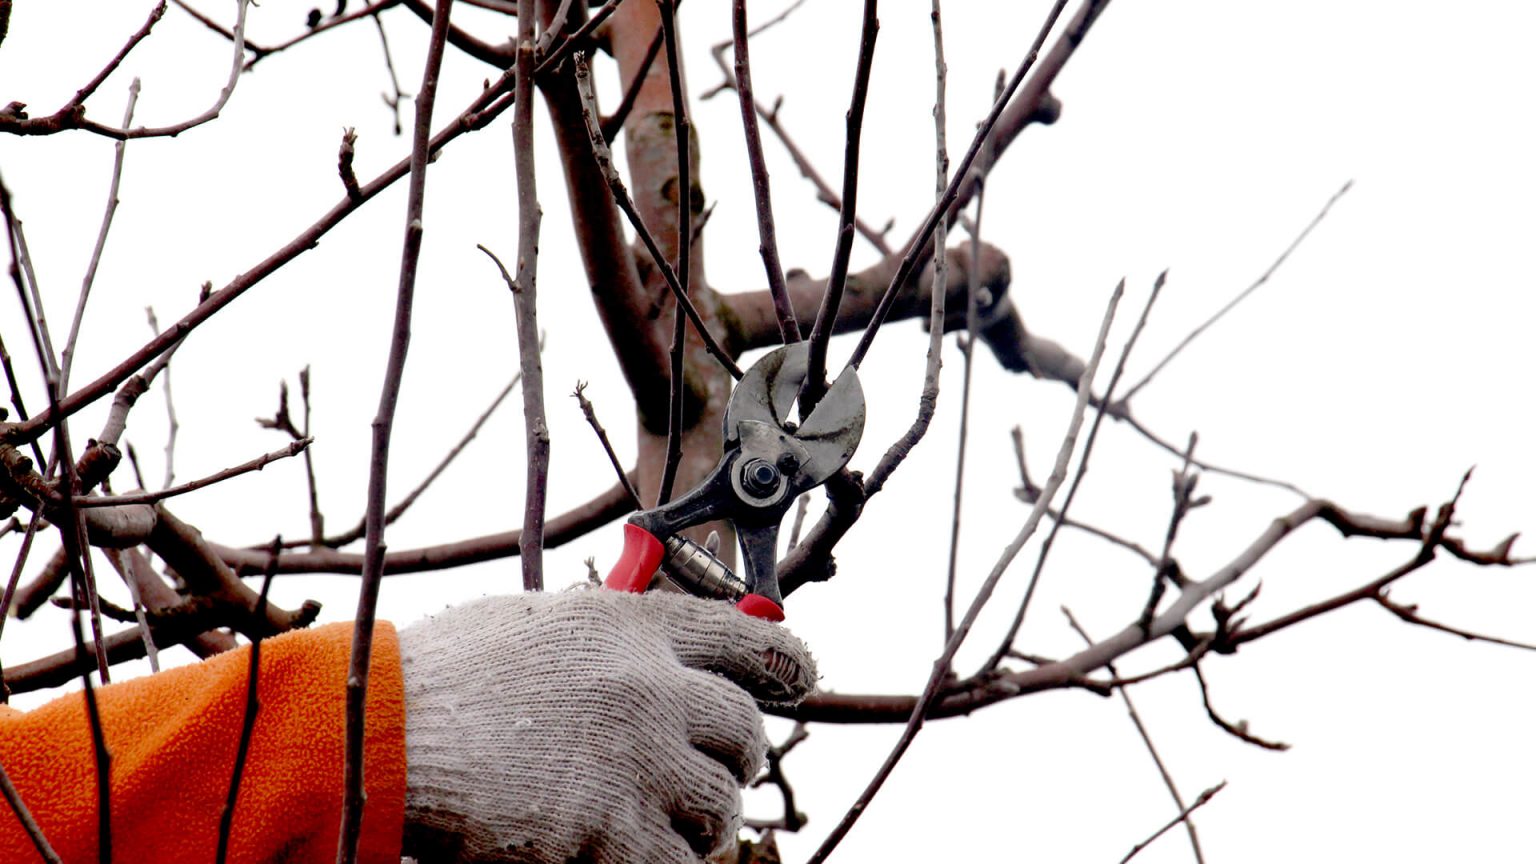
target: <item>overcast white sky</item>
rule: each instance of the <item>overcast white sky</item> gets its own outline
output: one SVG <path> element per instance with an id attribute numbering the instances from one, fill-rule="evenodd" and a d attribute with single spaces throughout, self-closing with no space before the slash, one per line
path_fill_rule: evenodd
<path id="1" fill-rule="evenodd" d="M 1156 273 L 1171 267 L 1169 282 L 1131 366 L 1133 378 L 1264 269 L 1347 179 L 1355 187 L 1269 284 L 1181 356 L 1136 401 L 1138 416 L 1173 441 L 1197 429 L 1209 461 L 1287 480 L 1352 509 L 1392 517 L 1442 501 L 1474 463 L 1458 529 L 1480 547 L 1536 525 L 1531 438 L 1533 163 L 1533 14 L 1527 3 L 1122 3 L 1112 4 L 1057 84 L 1061 122 L 1028 130 L 992 175 L 982 230 L 1012 257 L 1013 295 L 1031 329 L 1086 355 L 1110 288 L 1129 279 L 1116 341 L 1123 340 Z M 1208 861 L 1530 859 L 1535 656 L 1398 625 L 1380 609 L 1361 606 L 1205 663 L 1219 709 L 1295 749 L 1261 753 L 1209 725 L 1189 675 L 1167 678 L 1132 691 L 1186 797 L 1225 778 L 1231 784 L 1197 818 Z M 369 177 L 407 152 L 377 94 L 388 86 L 375 31 L 364 22 L 263 62 L 242 80 L 222 120 L 177 138 L 130 144 L 118 215 L 88 313 L 75 381 L 84 383 L 146 340 L 145 304 L 167 322 L 191 308 L 203 280 L 219 286 L 274 251 L 339 198 L 334 159 L 342 128 L 358 128 L 358 175 Z M 1174 811 L 1119 702 L 1055 692 L 929 726 L 839 854 L 844 861 L 945 859 L 1115 861 Z M 332 528 L 357 520 L 398 265 L 404 186 L 383 196 L 188 339 L 172 367 L 181 432 L 177 477 L 200 476 L 283 444 L 250 421 L 274 410 L 278 382 L 312 366 L 320 492 Z M 513 372 L 511 299 L 475 243 L 516 255 L 508 118 L 447 150 L 430 173 L 423 272 L 390 488 L 412 487 Z M 817 651 L 829 689 L 912 693 L 938 651 L 961 365 L 951 339 L 935 429 L 840 549 L 840 578 L 792 596 L 788 621 Z M 582 379 L 625 459 L 634 458 L 629 399 L 602 342 L 572 241 L 554 150 L 540 153 L 544 222 L 539 294 L 553 447 L 552 514 L 606 490 L 612 477 L 567 391 Z M 861 214 L 905 237 L 932 197 L 932 74 L 927 2 L 885 4 L 867 123 Z M 96 231 L 112 163 L 110 141 L 75 134 L 0 141 L 0 166 L 27 229 L 56 335 L 65 327 Z M 1007 429 L 1023 424 L 1035 473 L 1043 478 L 1072 402 L 1066 388 L 1007 374 L 978 352 L 961 566 L 962 594 L 976 586 L 1023 520 Z M 836 183 L 859 4 L 820 2 L 754 43 L 754 79 L 811 156 Z M 17 4 L 0 56 L 0 100 L 51 113 L 143 22 L 149 2 Z M 522 423 L 512 403 L 465 458 L 387 537 L 396 549 L 510 528 L 521 518 Z M 1059 540 L 1021 645 L 1032 653 L 1063 654 L 1078 644 L 1056 610 L 1067 603 L 1093 633 L 1110 633 L 1135 617 L 1150 575 L 1139 560 L 1067 533 Z M 229 65 L 229 46 L 174 8 L 89 105 L 95 119 L 119 119 L 131 76 L 143 77 L 137 119 L 157 125 L 195 114 L 213 101 Z M 757 290 L 763 283 L 735 100 L 694 101 L 707 199 L 719 203 L 706 234 L 709 281 L 723 290 Z M 989 100 L 996 70 L 1016 65 L 1048 3 L 946 5 L 951 150 L 957 157 Z M 1075 513 L 1153 547 L 1161 541 L 1172 461 L 1121 426 L 1106 425 Z M 1263 580 L 1259 620 L 1367 580 L 1412 556 L 1407 546 L 1341 539 L 1318 526 L 1303 530 L 1242 584 Z M 898 730 L 818 728 L 787 765 L 812 825 L 781 841 L 789 860 L 802 860 L 856 796 Z M 1438 620 L 1515 639 L 1533 640 L 1531 575 L 1435 562 L 1393 593 Z M 248 543 L 307 532 L 302 468 L 294 461 L 179 501 L 173 509 L 219 542 Z M 1231 558 L 1297 497 L 1207 475 L 1214 503 L 1187 522 L 1177 548 L 1186 571 L 1202 577 Z M 865 365 L 870 421 L 853 467 L 868 470 L 914 412 L 926 338 L 910 321 L 886 328 Z M 785 265 L 826 272 L 835 217 L 768 142 Z M 386 583 L 381 614 L 403 622 L 448 602 L 518 585 L 516 560 Z M 725 3 L 691 2 L 683 11 L 687 73 L 695 96 L 718 82 L 706 48 L 730 33 Z M 1013 567 L 959 664 L 966 670 L 991 651 L 1033 564 L 1033 544 Z M 548 555 L 551 584 L 580 580 L 587 556 L 604 568 L 621 546 L 616 524 Z M 427 28 L 399 9 L 383 16 L 405 89 L 417 89 Z M 141 403 L 128 430 L 151 478 L 161 477 L 165 406 L 157 394 Z M 283 580 L 276 601 L 324 600 L 328 620 L 351 616 L 354 580 Z M 10 665 L 60 645 L 65 629 L 53 618 L 6 627 L 3 656 Z M 268 44 L 299 30 L 308 4 L 269 0 L 251 11 L 251 38 Z M 459 109 L 490 71 L 454 57 L 438 102 L 440 117 Z M 36 405 L 43 400 L 14 301 L 2 302 L 4 335 Z M 1137 860 L 1190 861 L 1187 839 L 1171 834 Z M 463 21 L 494 41 L 512 26 L 466 7 Z M 1127 659 L 1121 671 L 1153 668 L 1177 656 L 1160 645 Z M 102 415 L 88 410 L 73 427 L 82 442 Z M 749 799 L 754 815 L 778 806 L 766 795 Z M 233 3 L 201 7 L 229 21 Z M 754 20 L 781 7 L 753 3 Z"/>

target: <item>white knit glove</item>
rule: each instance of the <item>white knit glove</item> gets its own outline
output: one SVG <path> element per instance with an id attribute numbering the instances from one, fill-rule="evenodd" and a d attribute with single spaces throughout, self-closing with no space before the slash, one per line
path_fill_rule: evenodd
<path id="1" fill-rule="evenodd" d="M 740 823 L 740 787 L 759 771 L 767 747 L 756 699 L 781 703 L 801 700 L 815 685 L 814 662 L 801 642 L 780 626 L 749 617 L 724 602 L 660 593 L 634 595 L 602 589 L 489 598 L 447 610 L 399 632 L 406 703 L 406 852 L 427 860 L 617 864 L 695 862 L 734 839 Z"/>

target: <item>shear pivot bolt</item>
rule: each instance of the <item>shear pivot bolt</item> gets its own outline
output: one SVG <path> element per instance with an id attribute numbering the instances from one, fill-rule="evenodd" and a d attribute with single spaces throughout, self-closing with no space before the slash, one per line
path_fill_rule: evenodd
<path id="1" fill-rule="evenodd" d="M 762 459 L 753 459 L 746 464 L 742 471 L 742 484 L 746 491 L 756 496 L 765 497 L 770 495 L 777 491 L 780 478 L 779 469 L 772 464 Z"/>

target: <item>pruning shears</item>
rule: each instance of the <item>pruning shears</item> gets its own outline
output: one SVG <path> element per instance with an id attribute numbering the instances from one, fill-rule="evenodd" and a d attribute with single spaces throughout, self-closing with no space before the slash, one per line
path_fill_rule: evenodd
<path id="1" fill-rule="evenodd" d="M 782 599 L 776 573 L 777 535 L 784 514 L 800 494 L 821 484 L 847 464 L 861 439 L 865 417 L 865 401 L 855 368 L 845 368 L 811 412 L 798 425 L 788 419 L 807 374 L 808 344 L 801 342 L 775 349 L 749 368 L 738 383 L 724 415 L 724 455 L 708 477 L 695 488 L 667 504 L 632 514 L 624 527 L 624 551 L 604 583 L 610 589 L 642 593 L 650 584 L 658 567 L 691 594 L 734 601 L 748 615 L 774 621 L 783 621 Z M 738 576 L 708 549 L 678 533 L 689 527 L 715 520 L 729 520 L 737 532 L 746 576 Z"/>

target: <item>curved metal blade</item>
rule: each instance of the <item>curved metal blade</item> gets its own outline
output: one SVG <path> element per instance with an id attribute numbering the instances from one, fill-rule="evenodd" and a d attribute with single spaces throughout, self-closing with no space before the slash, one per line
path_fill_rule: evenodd
<path id="1" fill-rule="evenodd" d="M 861 439 L 865 415 L 865 401 L 856 370 L 849 368 L 842 372 L 804 423 L 791 432 L 787 422 L 807 373 L 809 345 L 802 342 L 776 349 L 750 367 L 739 382 L 725 413 L 725 439 L 729 442 L 738 442 L 743 422 L 756 421 L 787 432 L 806 449 L 807 461 L 799 467 L 792 481 L 797 493 L 820 484 L 847 463 Z"/>
<path id="2" fill-rule="evenodd" d="M 731 441 L 736 439 L 735 428 L 743 420 L 757 421 L 779 428 L 784 428 L 784 419 L 788 417 L 806 373 L 808 344 L 801 342 L 774 350 L 752 365 L 737 384 L 727 408 L 724 419 L 726 440 Z"/>
<path id="3" fill-rule="evenodd" d="M 865 400 L 856 370 L 850 367 L 842 372 L 811 413 L 794 433 L 794 437 L 811 454 L 811 462 L 803 467 L 796 481 L 811 486 L 819 485 L 848 462 L 860 442 L 865 420 Z"/>

